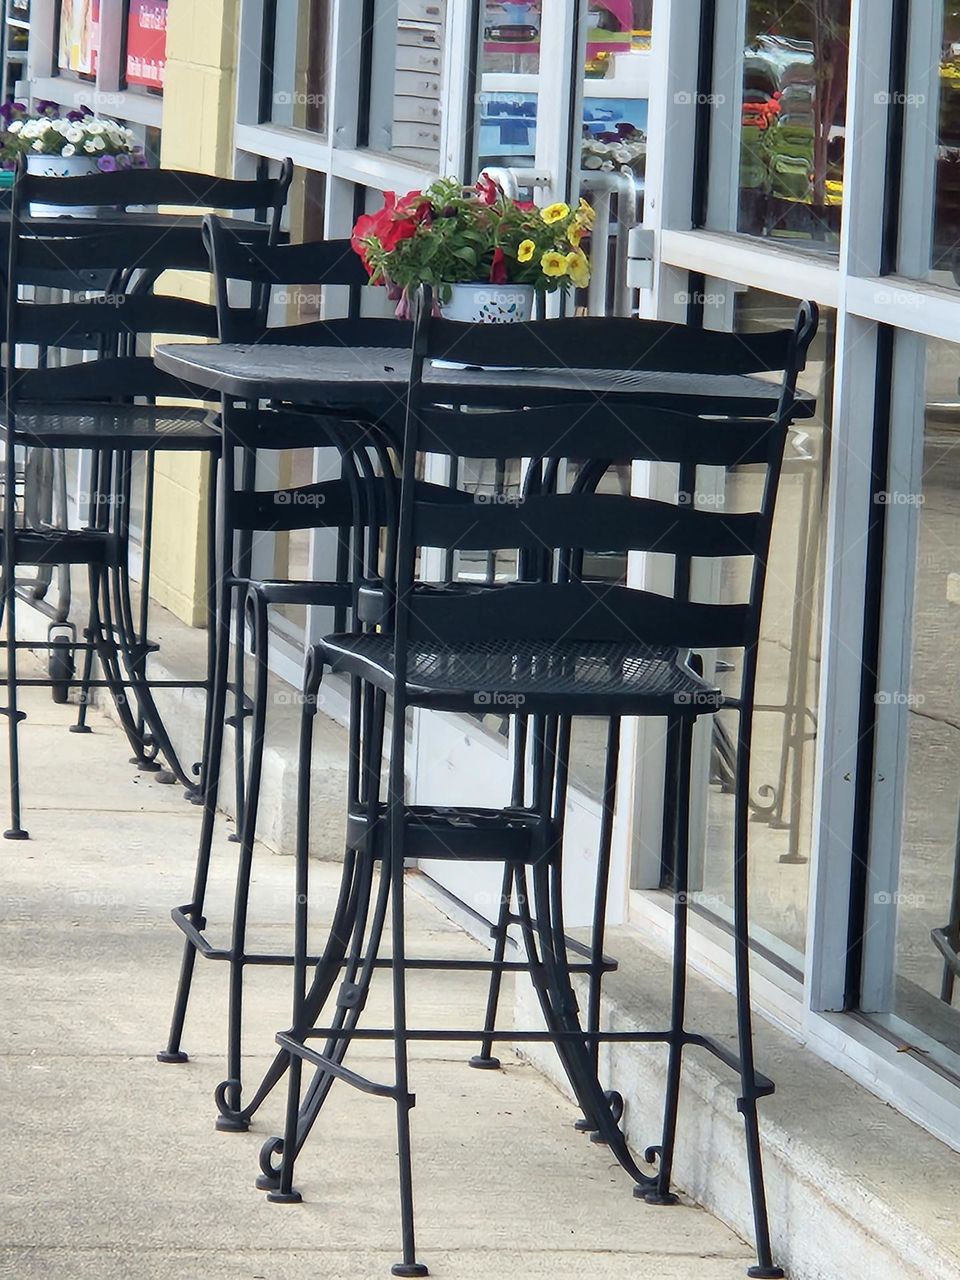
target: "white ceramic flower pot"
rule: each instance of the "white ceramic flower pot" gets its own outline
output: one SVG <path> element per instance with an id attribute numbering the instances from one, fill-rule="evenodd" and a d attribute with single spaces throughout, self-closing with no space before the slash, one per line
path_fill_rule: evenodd
<path id="1" fill-rule="evenodd" d="M 496 285 L 488 283 L 451 284 L 451 301 L 440 304 L 443 317 L 454 321 L 474 323 L 528 322 L 532 317 L 535 289 L 533 285 Z"/>
<path id="2" fill-rule="evenodd" d="M 33 175 L 47 177 L 73 177 L 98 173 L 98 157 L 83 155 L 67 156 L 40 154 L 28 154 L 26 160 L 27 172 Z M 31 217 L 64 217 L 93 218 L 97 216 L 98 206 L 63 206 L 55 204 L 31 202 Z"/>

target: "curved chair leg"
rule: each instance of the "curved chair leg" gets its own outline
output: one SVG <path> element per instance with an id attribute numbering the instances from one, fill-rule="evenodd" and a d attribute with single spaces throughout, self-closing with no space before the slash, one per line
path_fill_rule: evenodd
<path id="1" fill-rule="evenodd" d="M 241 593 L 235 612 L 234 623 L 234 650 L 233 711 L 226 723 L 234 729 L 234 778 L 236 825 L 235 832 L 228 837 L 231 842 L 240 843 L 245 811 L 247 791 L 246 742 L 246 724 L 249 713 L 245 688 L 246 628 L 247 609 Z M 260 672 L 261 662 L 266 663 L 266 653 L 262 652 L 258 637 L 256 645 L 257 680 Z M 254 628 L 258 624 L 254 617 Z M 257 748 L 252 744 L 251 752 Z"/>
<path id="2" fill-rule="evenodd" d="M 209 750 L 203 774 L 203 812 L 192 898 L 186 913 L 197 928 L 204 929 L 203 910 L 215 828 L 222 760 L 229 652 L 229 616 L 231 589 L 222 581 L 217 588 L 214 616 L 209 624 L 215 628 L 216 663 L 210 709 Z M 180 1049 L 196 958 L 196 948 L 191 938 L 185 938 L 183 954 L 171 1025 L 166 1048 L 157 1055 L 159 1061 L 166 1063 L 185 1063 L 189 1057 Z"/>
<path id="3" fill-rule="evenodd" d="M 325 1043 L 324 1056 L 340 1065 L 347 1053 L 350 1033 L 357 1028 L 372 977 L 385 919 L 389 881 L 384 865 L 369 941 L 364 945 L 369 913 L 375 859 L 371 849 L 351 854 L 359 866 L 348 909 L 352 940 L 332 1026 L 334 1033 Z M 288 1126 L 283 1139 L 270 1139 L 261 1150 L 262 1177 L 257 1186 L 269 1189 L 276 1185 L 292 1190 L 294 1164 L 331 1090 L 334 1075 L 322 1067 L 318 1068 L 295 1117 L 288 1112 Z M 351 788 L 362 786 L 370 815 L 376 812 L 379 802 L 379 771 L 382 754 L 385 712 L 385 695 L 367 690 L 361 701 L 360 684 L 355 682 L 352 724 L 356 724 L 357 734 L 352 733 L 358 748 L 357 762 L 362 750 L 362 765 L 351 781 Z M 331 970 L 325 975 L 319 967 L 301 1013 L 298 1033 L 303 1038 L 320 1016 L 336 974 Z M 312 733 L 301 739 L 300 779 L 308 778 Z M 274 1155 L 283 1156 L 279 1173 L 273 1165 Z M 310 804 L 308 793 L 303 804 Z M 358 730 L 362 721 L 362 739 Z"/>
<path id="4" fill-rule="evenodd" d="M 493 932 L 494 942 L 493 961 L 495 966 L 491 974 L 484 1024 L 484 1032 L 479 1053 L 469 1059 L 468 1065 L 476 1069 L 495 1070 L 501 1068 L 501 1060 L 493 1055 L 493 1041 L 490 1035 L 496 1026 L 502 980 L 502 964 L 505 958 L 512 899 L 513 869 L 512 864 L 506 863 L 503 874 L 498 918 Z"/>
<path id="5" fill-rule="evenodd" d="M 600 1031 L 600 1024 L 606 916 L 616 797 L 618 781 L 621 723 L 619 717 L 611 717 L 608 726 L 605 769 L 594 898 L 594 907 L 591 933 L 588 996 L 587 1030 L 594 1033 Z M 589 1046 L 595 1072 L 599 1070 L 599 1041 L 593 1040 Z M 575 1128 L 583 1132 L 594 1132 L 585 1117 L 575 1123 Z"/>
<path id="6" fill-rule="evenodd" d="M 240 854 L 236 879 L 229 981 L 228 1044 L 228 1078 L 218 1087 L 217 1094 L 220 1112 L 215 1125 L 219 1131 L 246 1131 L 249 1122 L 241 1114 L 242 1080 L 242 1016 L 246 937 L 250 887 L 259 804 L 267 710 L 268 676 L 266 653 L 268 614 L 266 601 L 258 592 L 252 591 L 249 597 L 253 602 L 257 643 L 257 655 L 249 773 L 240 831 Z M 242 601 L 238 601 L 237 615 L 243 616 Z"/>
<path id="7" fill-rule="evenodd" d="M 145 673 L 146 656 L 141 650 L 143 645 L 130 634 L 133 624 L 131 603 L 128 596 L 129 587 L 124 566 L 118 566 L 108 575 L 116 601 L 119 624 L 117 628 L 127 681 L 136 699 L 140 716 L 149 731 L 143 742 L 154 746 L 154 756 L 142 752 L 148 762 L 156 759 L 156 755 L 162 755 L 175 780 L 189 790 L 194 784 L 184 770 L 164 724 Z M 108 586 L 105 596 L 109 597 L 110 591 Z"/>
<path id="8" fill-rule="evenodd" d="M 361 862 L 355 849 L 346 848 L 340 889 L 324 949 L 318 961 L 312 981 L 291 1027 L 291 1035 L 304 1037 L 316 1023 L 342 970 L 344 983 L 354 984 L 362 950 L 361 944 L 368 911 L 371 876 L 368 856 Z M 310 788 L 313 729 L 322 670 L 313 651 L 308 655 L 298 761 L 297 858 L 306 860 L 309 854 Z M 291 1057 L 286 1049 L 280 1050 L 262 1079 L 253 1099 L 240 1114 L 249 1121 L 282 1077 Z M 283 1150 L 283 1139 L 274 1138 L 265 1143 L 261 1153 L 261 1175 L 256 1182 L 259 1190 L 276 1190 L 281 1179 L 272 1159 Z M 348 793 L 351 803 L 360 796 L 360 738 L 356 737 L 356 751 L 351 754 Z M 319 1084 L 314 1080 L 301 1107 L 299 1127 L 303 1134 L 290 1157 L 295 1160 L 305 1137 L 303 1116 L 311 1113 Z M 347 1041 L 338 1039 L 327 1045 L 327 1057 L 346 1051 Z M 342 1030 L 346 1008 L 338 1005 L 336 1028 Z M 355 933 L 358 939 L 349 962 L 345 963 L 350 940 Z M 297 906 L 305 911 L 309 906 L 305 893 L 297 896 Z M 382 709 L 378 724 L 379 735 L 383 733 Z M 375 750 L 382 753 L 382 735 Z M 312 1118 L 323 1104 L 321 1099 Z M 373 725 L 371 714 L 366 719 Z"/>
<path id="9" fill-rule="evenodd" d="M 599 1140 L 610 1146 L 611 1152 L 635 1183 L 641 1194 L 655 1185 L 655 1178 L 641 1171 L 630 1152 L 619 1122 L 621 1111 L 617 1099 L 611 1100 L 601 1085 L 585 1040 L 577 1012 L 577 1005 L 567 960 L 562 917 L 560 864 L 558 859 L 552 867 L 544 863 L 537 864 L 533 871 L 534 894 L 537 911 L 537 931 L 541 938 L 541 952 L 549 996 L 552 1001 L 559 1030 L 563 1032 L 568 1046 L 567 1054 L 568 1072 L 572 1072 L 571 1083 L 587 1118 L 595 1123 Z"/>
<path id="10" fill-rule="evenodd" d="M 747 1161 L 752 1201 L 758 1264 L 748 1270 L 748 1275 L 759 1280 L 778 1280 L 785 1273 L 773 1263 L 763 1172 L 757 1106 L 758 1099 L 765 1092 L 759 1088 L 755 1067 L 750 996 L 748 886 L 749 783 L 752 737 L 752 708 L 748 703 L 740 712 L 735 799 L 735 840 L 733 877 L 734 899 L 734 947 L 738 1037 L 741 1074 L 741 1094 L 737 1106 L 744 1119 Z"/>
<path id="11" fill-rule="evenodd" d="M 344 971 L 341 993 L 350 992 L 350 1005 L 339 1000 L 330 1025 L 333 1033 L 324 1044 L 324 1056 L 341 1065 L 349 1047 L 351 1033 L 357 1028 L 374 970 L 373 966 L 382 933 L 385 909 L 378 899 L 370 939 L 364 947 L 373 881 L 374 860 L 365 854 L 359 858 L 351 953 Z M 292 1188 L 295 1163 L 329 1095 L 335 1076 L 324 1067 L 318 1067 L 293 1119 L 287 1112 L 287 1126 L 283 1138 L 271 1138 L 262 1146 L 260 1158 L 262 1175 L 257 1182 L 258 1188 L 269 1192 L 280 1187 Z M 305 1004 L 299 1035 L 303 1039 L 319 1017 L 337 975 L 333 972 L 330 982 L 312 989 Z M 282 1157 L 279 1171 L 273 1162 L 275 1156 Z M 390 882 L 381 874 L 381 890 Z"/>
<path id="12" fill-rule="evenodd" d="M 131 709 L 128 688 L 123 679 L 117 647 L 114 639 L 115 631 L 110 606 L 107 569 L 102 565 L 97 565 L 91 580 L 91 590 L 97 589 L 100 601 L 99 612 L 99 623 L 92 641 L 96 647 L 96 656 L 117 712 L 117 716 L 137 759 L 143 756 L 143 742 Z"/>
<path id="13" fill-rule="evenodd" d="M 99 634 L 101 623 L 99 581 L 95 565 L 88 566 L 89 600 L 88 622 L 83 634 L 87 644 L 84 657 L 79 694 L 79 704 L 76 721 L 70 728 L 71 733 L 86 734 L 92 732 L 86 722 L 92 694 L 91 682 L 93 678 L 95 637 Z"/>
<path id="14" fill-rule="evenodd" d="M 299 1018 L 291 1023 L 291 1035 L 305 1035 L 315 1023 L 327 1000 L 335 982 L 343 969 L 354 916 L 358 878 L 356 853 L 348 849 L 344 860 L 340 889 L 326 944 L 317 964 L 314 978 L 304 995 Z M 264 1075 L 252 1100 L 240 1114 L 249 1122 L 286 1073 L 290 1058 L 287 1049 L 280 1049 Z M 256 1183 L 259 1190 L 274 1190 L 278 1184 L 278 1174 L 269 1163 Z M 304 896 L 298 893 L 297 902 L 299 910 L 302 896 L 305 911 L 309 905 Z"/>
<path id="15" fill-rule="evenodd" d="M 644 1155 L 648 1163 L 658 1162 L 657 1186 L 644 1197 L 648 1203 L 665 1205 L 677 1203 L 677 1197 L 670 1190 L 670 1185 L 678 1115 L 685 1030 L 684 1023 L 686 996 L 687 944 L 689 868 L 689 835 L 691 767 L 694 721 L 688 717 L 678 723 L 677 827 L 674 872 L 674 938 L 672 968 L 671 1027 L 668 1055 L 662 1139 L 660 1146 L 648 1148 Z"/>

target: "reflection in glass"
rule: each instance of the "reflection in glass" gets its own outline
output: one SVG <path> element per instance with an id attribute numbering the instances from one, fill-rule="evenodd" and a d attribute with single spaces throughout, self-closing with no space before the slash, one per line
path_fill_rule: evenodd
<path id="1" fill-rule="evenodd" d="M 817 399 L 817 417 L 798 422 L 790 432 L 775 518 L 761 627 L 751 778 L 750 897 L 753 938 L 799 968 L 805 944 L 819 679 L 819 656 L 823 579 L 822 551 L 825 532 L 825 484 L 828 462 L 835 312 L 823 312 L 819 331 L 799 385 Z M 738 719 L 722 712 L 711 729 L 704 728 L 702 767 L 710 776 L 709 796 L 701 827 L 705 834 L 699 906 L 724 920 L 730 916 L 734 805 L 731 779 Z M 736 295 L 733 320 L 735 331 L 756 332 L 793 325 L 797 303 L 752 289 Z M 724 492 L 712 492 L 707 475 L 697 481 L 700 494 L 734 512 L 758 509 L 762 477 L 749 465 L 728 473 Z M 693 580 L 695 594 L 732 603 L 747 599 L 749 571 L 742 560 L 733 559 Z M 733 650 L 716 654 L 715 679 L 730 697 L 739 693 L 742 653 Z"/>
<path id="2" fill-rule="evenodd" d="M 749 234 L 796 241 L 829 250 L 835 249 L 839 236 L 843 190 L 844 129 L 849 48 L 849 0 L 749 0 L 744 48 L 738 231 Z"/>
<path id="3" fill-rule="evenodd" d="M 645 166 L 652 0 L 589 0 L 582 131 L 583 135 L 582 169 L 609 173 L 624 170 L 642 183 Z M 485 0 L 482 18 L 478 128 L 478 166 L 532 167 L 535 161 L 540 62 L 541 0 L 527 0 L 522 5 Z"/>
<path id="4" fill-rule="evenodd" d="M 377 0 L 374 11 L 372 72 L 370 100 L 369 147 L 436 170 L 440 164 L 443 56 L 448 0 Z"/>
<path id="5" fill-rule="evenodd" d="M 940 89 L 932 259 L 931 263 L 938 283 L 950 285 L 960 282 L 960 7 L 952 3 L 945 6 L 939 80 Z"/>
<path id="6" fill-rule="evenodd" d="M 955 1010 L 960 990 L 951 991 L 951 970 L 935 944 L 931 931 L 946 928 L 947 950 L 957 951 L 957 909 L 950 909 L 958 859 L 958 778 L 960 774 L 960 663 L 954 638 L 958 624 L 957 570 L 960 565 L 960 404 L 957 391 L 960 368 L 960 346 L 930 339 L 927 348 L 922 487 L 914 497 L 918 507 L 919 528 L 913 613 L 911 676 L 908 691 L 882 692 L 878 697 L 897 702 L 907 722 L 908 748 L 899 877 L 894 891 L 875 893 L 869 911 L 896 913 L 896 964 L 892 1005 L 896 1016 L 934 1041 L 960 1051 L 960 1021 Z"/>
<path id="7" fill-rule="evenodd" d="M 327 112 L 331 0 L 309 0 L 301 4 L 280 0 L 275 9 L 273 46 L 276 51 L 272 72 L 271 99 L 267 108 L 269 122 L 323 134 L 327 128 Z"/>

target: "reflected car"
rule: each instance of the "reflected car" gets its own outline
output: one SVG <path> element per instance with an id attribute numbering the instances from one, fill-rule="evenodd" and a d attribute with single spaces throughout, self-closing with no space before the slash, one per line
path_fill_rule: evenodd
<path id="1" fill-rule="evenodd" d="M 531 43 L 539 40 L 540 32 L 537 26 L 530 24 L 498 24 L 484 28 L 484 37 L 487 41 L 506 43 Z"/>

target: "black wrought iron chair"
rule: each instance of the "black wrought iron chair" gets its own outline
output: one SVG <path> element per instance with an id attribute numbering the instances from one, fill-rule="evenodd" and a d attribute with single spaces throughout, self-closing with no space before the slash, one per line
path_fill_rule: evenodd
<path id="1" fill-rule="evenodd" d="M 293 167 L 286 161 L 278 178 L 246 183 L 177 171 L 128 171 L 73 179 L 39 178 L 19 170 L 12 197 L 6 280 L 7 357 L 5 398 L 7 440 L 6 493 L 16 496 L 18 448 L 61 456 L 67 447 L 91 451 L 92 516 L 81 540 L 65 528 L 44 527 L 42 548 L 31 546 L 30 530 L 21 528 L 18 547 L 6 536 L 5 553 L 48 574 L 52 565 L 96 562 L 88 634 L 83 646 L 50 637 L 51 677 L 49 683 L 59 698 L 74 687 L 73 649 L 85 654 L 77 730 L 84 733 L 88 696 L 98 682 L 111 689 L 140 768 L 159 768 L 158 753 L 185 785 L 192 785 L 176 757 L 153 700 L 145 659 L 156 647 L 147 639 L 154 454 L 166 448 L 216 450 L 219 441 L 203 410 L 159 410 L 141 402 L 162 396 L 183 400 L 192 390 L 158 372 L 137 344 L 159 330 L 189 336 L 215 336 L 215 307 L 152 294 L 152 287 L 164 270 L 207 270 L 200 216 L 143 213 L 148 205 L 187 206 L 215 201 L 232 210 L 268 211 L 269 225 L 260 233 L 267 241 L 277 238 Z M 138 627 L 130 592 L 129 558 L 132 458 L 135 451 L 146 454 L 143 567 Z M 10 702 L 10 768 L 12 817 L 9 838 L 25 838 L 20 816 L 19 754 L 16 727 L 21 716 L 14 700 Z M 33 203 L 100 208 L 112 223 L 107 229 L 95 218 L 49 220 L 30 216 Z M 87 301 L 40 305 L 23 295 L 26 287 L 55 290 Z M 82 367 L 48 368 L 54 350 L 97 354 Z M 23 343 L 37 344 L 40 369 L 17 368 L 17 351 Z M 92 681 L 92 662 L 95 649 L 104 668 L 105 681 Z M 6 502 L 6 527 L 16 527 L 16 501 Z M 5 572 L 5 601 L 15 587 L 14 574 Z M 64 411 L 79 402 L 85 404 L 82 418 Z M 15 663 L 9 663 L 7 679 L 16 682 Z M 8 643 L 17 644 L 10 614 Z M 57 614 L 54 625 L 60 637 L 63 620 Z M 133 688 L 132 708 L 123 691 Z"/>
<path id="2" fill-rule="evenodd" d="M 229 963 L 228 1075 L 217 1091 L 218 1129 L 242 1132 L 275 1081 L 261 1087 L 250 1106 L 241 1106 L 242 1023 L 244 972 L 250 964 L 292 964 L 292 955 L 250 955 L 246 948 L 248 905 L 258 815 L 267 718 L 269 610 L 282 606 L 332 607 L 341 626 L 350 619 L 357 577 L 378 572 L 381 529 L 394 527 L 398 495 L 389 443 L 398 424 L 368 420 L 357 414 L 330 415 L 239 403 L 225 396 L 221 415 L 224 440 L 218 530 L 220 560 L 215 607 L 216 667 L 202 787 L 204 813 L 191 901 L 173 910 L 172 918 L 185 935 L 183 959 L 168 1042 L 157 1058 L 167 1064 L 189 1060 L 181 1045 L 197 954 Z M 299 284 L 317 292 L 337 285 L 357 290 L 367 275 L 347 240 L 272 247 L 249 246 L 212 216 L 206 230 L 215 276 L 221 339 L 279 344 L 404 345 L 410 342 L 412 327 L 394 320 L 351 318 L 270 326 L 268 312 L 276 290 Z M 204 910 L 221 776 L 225 724 L 234 728 L 239 857 L 230 945 L 216 946 L 207 938 Z M 307 530 L 335 529 L 341 537 L 336 579 L 330 581 L 257 580 L 252 571 L 253 536 Z M 259 452 L 328 446 L 339 451 L 343 468 L 340 478 L 295 488 L 256 490 L 255 477 Z M 253 637 L 254 671 L 252 701 L 246 698 L 244 672 L 248 620 Z M 231 616 L 234 647 L 233 681 L 228 680 Z M 244 752 L 245 723 L 250 720 L 249 761 Z M 246 289 L 242 302 L 231 298 L 231 285 Z M 233 715 L 225 717 L 232 682 Z"/>
<path id="3" fill-rule="evenodd" d="M 404 443 L 397 562 L 388 582 L 361 587 L 357 604 L 364 631 L 329 636 L 310 653 L 302 710 L 293 1021 L 276 1039 L 291 1060 L 285 1133 L 261 1152 L 262 1185 L 276 1202 L 296 1202 L 293 1165 L 335 1078 L 396 1103 L 403 1249 L 395 1276 L 425 1275 L 415 1248 L 407 1051 L 410 1041 L 472 1039 L 478 1031 L 409 1027 L 406 1014 L 406 974 L 422 962 L 405 956 L 404 860 L 418 857 L 496 860 L 510 864 L 513 894 L 511 918 L 521 930 L 529 973 L 548 1029 L 543 1033 L 485 1026 L 483 1042 L 548 1040 L 555 1046 L 585 1118 L 634 1181 L 635 1195 L 657 1204 L 672 1203 L 671 1176 L 683 1054 L 690 1045 L 708 1050 L 739 1074 L 756 1232 L 758 1278 L 783 1275 L 772 1261 L 761 1165 L 757 1102 L 774 1087 L 755 1067 L 750 1012 L 747 880 L 747 794 L 759 626 L 768 550 L 786 431 L 794 406 L 796 377 L 817 324 L 816 308 L 803 304 L 794 330 L 753 336 L 690 332 L 678 326 L 613 320 L 468 327 L 432 318 L 429 290 L 419 299 Z M 562 907 L 563 837 L 571 720 L 574 715 L 604 716 L 611 722 L 597 893 L 602 901 L 615 793 L 618 728 L 622 716 L 659 716 L 678 726 L 682 751 L 676 780 L 675 925 L 671 1021 L 669 1028 L 607 1033 L 580 1023 Z M 694 723 L 725 705 L 741 712 L 733 864 L 738 1051 L 687 1027 L 685 1017 L 689 813 Z M 469 415 L 433 405 L 423 366 L 433 356 L 484 366 L 654 369 L 713 374 L 781 371 L 780 412 L 771 419 L 697 417 L 603 397 L 592 403 Z M 544 471 L 565 460 L 588 478 L 625 459 L 731 468 L 747 463 L 767 468 L 760 509 L 739 514 L 597 492 L 593 477 L 563 492 L 535 483 L 523 503 L 462 506 L 434 500 L 415 489 L 418 459 L 425 452 L 459 458 L 535 458 Z M 405 799 L 406 715 L 410 708 L 471 712 L 494 694 L 507 699 L 527 726 L 530 783 L 519 776 L 503 809 L 413 807 Z M 362 757 L 357 786 L 348 797 L 349 856 L 327 945 L 308 985 L 307 914 L 311 746 L 318 691 L 324 670 L 347 674 L 360 686 L 351 735 Z M 679 571 L 694 557 L 748 557 L 753 567 L 749 598 L 741 604 L 698 603 L 581 578 L 581 553 L 652 551 L 674 555 Z M 644 1154 L 654 1173 L 642 1170 L 628 1148 L 618 1113 L 599 1082 L 595 1048 L 606 1041 L 631 1039 L 666 1043 L 668 1060 L 662 1135 Z M 478 552 L 509 549 L 522 555 L 526 580 L 474 588 L 434 586 L 417 578 L 424 548 Z M 698 653 L 722 647 L 743 649 L 742 692 L 733 702 L 703 678 Z M 396 1074 L 384 1083 L 345 1065 L 346 1048 L 356 1038 L 393 1040 Z M 392 970 L 393 1027 L 384 1031 L 359 1026 L 374 971 L 386 965 Z M 387 778 L 381 781 L 387 699 L 393 705 Z M 389 910 L 393 954 L 379 955 Z M 339 978 L 335 1006 L 325 1025 L 317 1025 Z M 499 954 L 477 965 L 499 972 L 509 967 Z M 303 1061 L 316 1068 L 301 1099 Z"/>

